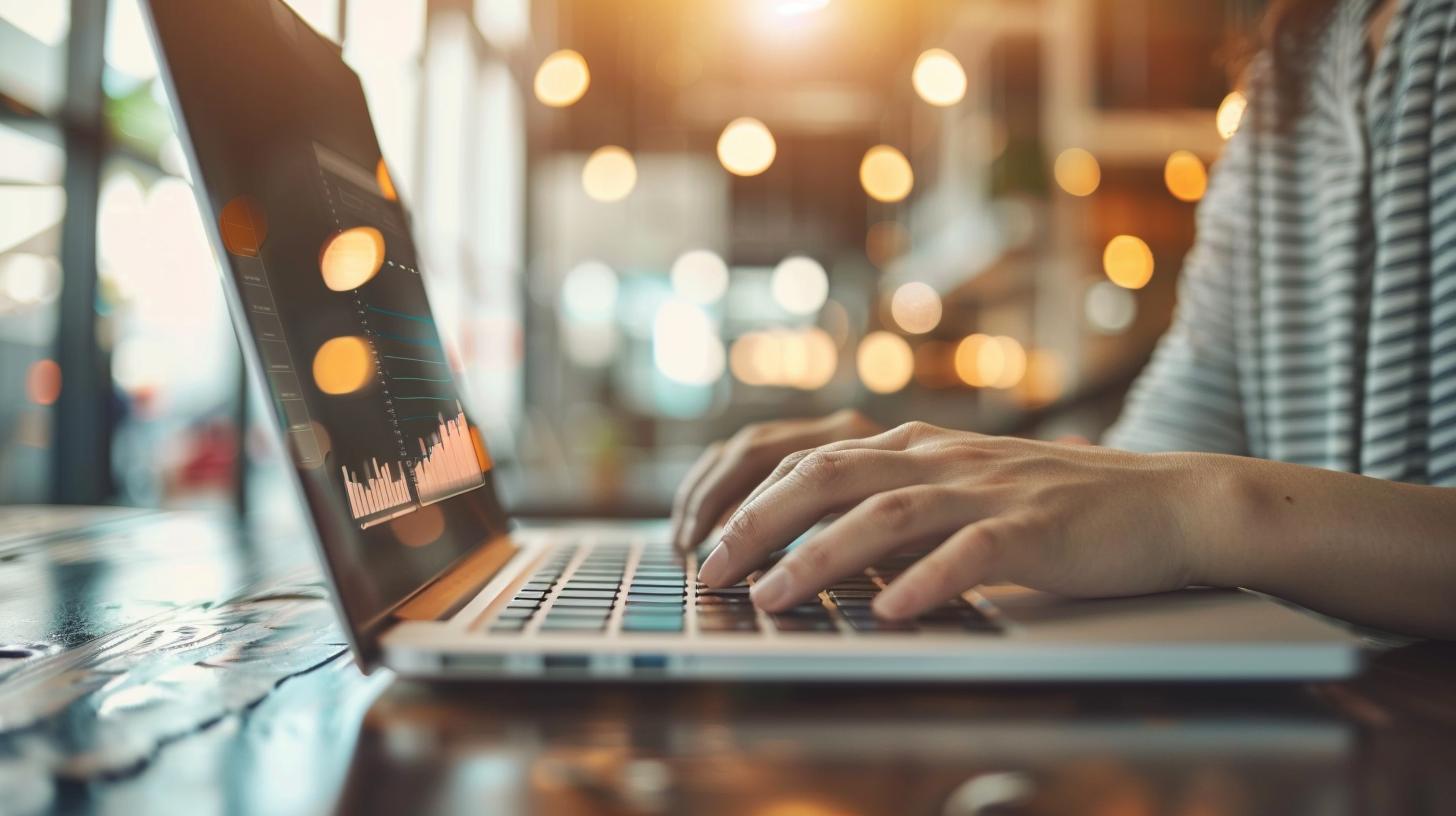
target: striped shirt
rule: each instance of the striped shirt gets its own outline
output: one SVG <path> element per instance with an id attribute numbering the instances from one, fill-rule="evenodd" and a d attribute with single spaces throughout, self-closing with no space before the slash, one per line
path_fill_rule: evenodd
<path id="1" fill-rule="evenodd" d="M 1341 0 L 1327 25 L 1305 47 L 1309 76 L 1293 121 L 1274 127 L 1274 111 L 1291 109 L 1269 77 L 1269 61 L 1257 60 L 1250 74 L 1246 117 L 1214 170 L 1208 194 L 1197 211 L 1197 240 L 1185 263 L 1175 318 L 1104 442 L 1124 449 L 1205 451 L 1254 456 L 1416 483 L 1456 485 L 1456 0 L 1400 0 L 1375 64 L 1369 58 L 1367 21 L 1380 0 Z"/>

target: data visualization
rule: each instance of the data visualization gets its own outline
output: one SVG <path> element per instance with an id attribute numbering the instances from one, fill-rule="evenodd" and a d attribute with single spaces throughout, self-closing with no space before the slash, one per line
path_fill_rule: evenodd
<path id="1" fill-rule="evenodd" d="M 385 195 L 378 172 L 368 171 L 326 147 L 316 144 L 317 175 L 334 222 L 332 232 L 319 253 L 319 274 L 332 304 L 349 317 L 347 332 L 323 342 L 313 368 L 316 386 L 339 399 L 338 411 L 349 411 L 350 439 L 332 439 L 332 451 L 353 518 L 366 528 L 485 485 L 487 462 L 480 456 L 452 375 L 449 358 L 430 312 L 401 207 Z"/>

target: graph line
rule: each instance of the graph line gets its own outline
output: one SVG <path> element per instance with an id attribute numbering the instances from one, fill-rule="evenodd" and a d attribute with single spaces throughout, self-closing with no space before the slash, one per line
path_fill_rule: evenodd
<path id="1" fill-rule="evenodd" d="M 365 307 L 371 311 L 378 313 L 428 324 L 433 325 L 434 321 L 427 317 L 418 316 L 370 305 Z"/>
<path id="2" fill-rule="evenodd" d="M 417 362 L 438 365 L 446 365 L 444 361 L 393 355 L 382 355 L 384 358 L 397 360 Z"/>
<path id="3" fill-rule="evenodd" d="M 441 344 L 437 342 L 428 340 L 413 339 L 381 332 L 375 334 L 382 338 L 413 345 L 429 347 L 438 349 L 442 348 Z"/>
<path id="4" fill-rule="evenodd" d="M 456 400 L 452 397 L 415 396 L 393 396 L 393 399 L 400 400 L 428 400 L 454 402 Z"/>
<path id="5" fill-rule="evenodd" d="M 440 383 L 449 383 L 453 381 L 448 378 L 405 377 L 401 376 L 395 376 L 390 379 L 397 381 L 418 381 Z"/>

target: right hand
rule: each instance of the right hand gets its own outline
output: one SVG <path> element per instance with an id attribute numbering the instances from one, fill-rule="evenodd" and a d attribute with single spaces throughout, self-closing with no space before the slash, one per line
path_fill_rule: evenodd
<path id="1" fill-rule="evenodd" d="M 675 495 L 672 517 L 672 543 L 681 551 L 698 545 L 725 514 L 734 508 L 790 454 L 831 443 L 873 436 L 883 431 L 882 427 L 857 411 L 847 409 L 818 419 L 780 420 L 746 426 L 728 440 L 711 444 L 689 471 Z"/>

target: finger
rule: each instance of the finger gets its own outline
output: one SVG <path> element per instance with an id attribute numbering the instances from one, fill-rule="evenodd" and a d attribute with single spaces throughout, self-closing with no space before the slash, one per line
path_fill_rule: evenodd
<path id="1" fill-rule="evenodd" d="M 761 472 L 754 466 L 752 454 L 743 446 L 727 445 L 719 457 L 698 482 L 687 501 L 684 513 L 685 520 L 680 545 L 682 549 L 689 549 L 698 545 L 728 509 L 749 491 Z"/>
<path id="2" fill-rule="evenodd" d="M 882 493 L 860 504 L 788 554 L 755 583 L 751 595 L 756 604 L 768 611 L 778 611 L 800 602 L 848 575 L 856 574 L 890 553 L 922 541 L 925 537 L 957 529 L 976 516 L 978 503 L 968 491 L 937 486 L 913 486 Z"/>
<path id="3" fill-rule="evenodd" d="M 759 565 L 770 553 L 782 548 L 829 514 L 849 508 L 875 495 L 924 481 L 925 469 L 920 462 L 901 453 L 878 450 L 847 450 L 827 451 L 821 448 L 797 458 L 789 473 L 763 491 L 750 504 L 745 502 L 726 524 L 718 544 L 700 569 L 699 579 L 712 586 L 733 583 Z"/>
<path id="4" fill-rule="evenodd" d="M 839 440 L 792 453 L 783 459 L 768 478 L 759 483 L 744 501 L 741 507 L 747 507 L 759 496 L 794 471 L 804 458 L 815 452 L 830 453 L 853 450 L 904 450 L 911 440 L 911 434 L 907 431 L 908 425 L 903 425 L 896 428 L 862 439 Z"/>
<path id="5" fill-rule="evenodd" d="M 703 453 L 692 466 L 680 484 L 675 494 L 672 509 L 671 540 L 678 549 L 686 549 L 688 545 L 684 544 L 682 540 L 686 525 L 686 511 L 690 497 L 704 476 L 716 463 L 721 456 L 724 446 L 723 442 L 714 442 L 707 447 Z"/>
<path id="6" fill-rule="evenodd" d="M 877 615 L 891 619 L 912 618 L 986 581 L 998 567 L 1015 525 L 1003 517 L 992 517 L 966 526 L 951 536 L 939 547 L 915 563 L 888 586 L 874 601 L 873 608 Z"/>

